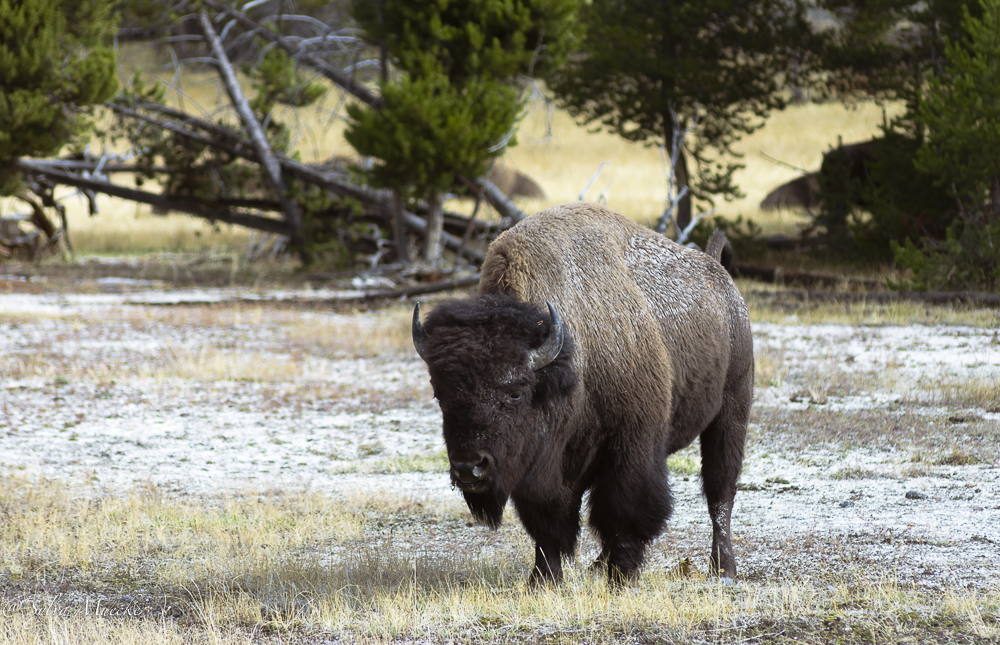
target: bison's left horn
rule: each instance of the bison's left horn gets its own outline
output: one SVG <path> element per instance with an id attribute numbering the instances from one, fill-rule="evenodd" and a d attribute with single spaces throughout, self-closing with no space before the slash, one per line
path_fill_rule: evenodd
<path id="1" fill-rule="evenodd" d="M 559 354 L 562 348 L 564 340 L 564 329 L 562 321 L 551 303 L 547 302 L 547 304 L 552 322 L 548 337 L 540 348 L 529 353 L 529 368 L 533 370 L 538 370 L 548 365 L 554 361 Z"/>
<path id="2" fill-rule="evenodd" d="M 427 335 L 422 325 L 420 317 L 420 304 L 417 303 L 414 310 L 412 325 L 412 338 L 414 346 L 417 352 L 426 363 L 425 350 Z"/>

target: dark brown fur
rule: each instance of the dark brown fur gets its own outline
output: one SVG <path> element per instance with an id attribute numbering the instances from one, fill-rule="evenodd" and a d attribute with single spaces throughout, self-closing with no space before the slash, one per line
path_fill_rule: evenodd
<path id="1" fill-rule="evenodd" d="M 488 179 L 510 198 L 521 197 L 536 198 L 540 199 L 545 197 L 545 191 L 528 175 L 502 160 L 496 160 L 487 175 Z"/>
<path id="2" fill-rule="evenodd" d="M 760 209 L 766 211 L 784 209 L 800 208 L 810 209 L 818 205 L 819 182 L 816 177 L 816 173 L 810 173 L 801 176 L 777 187 L 770 192 L 760 204 Z"/>
<path id="3" fill-rule="evenodd" d="M 820 204 L 820 176 L 829 176 L 831 162 L 844 163 L 848 166 L 850 176 L 860 181 L 866 181 L 868 177 L 868 164 L 875 160 L 875 154 L 879 140 L 869 140 L 840 146 L 824 153 L 820 171 L 802 175 L 773 189 L 760 204 L 761 210 L 789 209 L 798 207 L 812 209 Z"/>
<path id="4" fill-rule="evenodd" d="M 455 485 L 464 484 L 465 498 L 474 515 L 496 526 L 509 496 L 537 548 L 532 583 L 561 579 L 561 557 L 575 551 L 583 493 L 589 490 L 590 524 L 604 547 L 597 563 L 608 568 L 609 581 L 617 585 L 636 580 L 647 545 L 661 533 L 672 509 L 665 458 L 701 437 L 703 486 L 713 525 L 712 568 L 731 578 L 737 570 L 730 537 L 730 516 L 742 460 L 753 385 L 752 341 L 745 303 L 719 261 L 730 249 L 724 235 L 715 236 L 708 247 L 714 257 L 680 246 L 597 204 L 573 203 L 540 211 L 498 238 L 487 251 L 477 300 L 442 304 L 426 318 L 424 355 L 444 419 L 444 433 Z M 552 324 L 544 303 L 552 302 L 566 329 L 566 341 L 555 362 L 534 372 L 528 369 L 528 352 L 544 344 Z M 455 472 L 472 471 L 472 463 L 487 473 L 474 491 Z"/>

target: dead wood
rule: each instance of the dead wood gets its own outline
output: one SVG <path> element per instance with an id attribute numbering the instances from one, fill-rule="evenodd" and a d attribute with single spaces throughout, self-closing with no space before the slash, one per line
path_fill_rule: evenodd
<path id="1" fill-rule="evenodd" d="M 205 4 L 221 14 L 229 15 L 239 24 L 256 35 L 273 43 L 285 51 L 293 58 L 311 67 L 356 98 L 373 107 L 377 108 L 381 106 L 381 98 L 373 94 L 365 87 L 355 81 L 353 75 L 348 75 L 311 53 L 302 51 L 302 49 L 279 34 L 258 23 L 244 13 L 216 0 L 205 0 Z"/>
<path id="2" fill-rule="evenodd" d="M 396 247 L 397 257 L 399 261 L 406 263 L 410 261 L 406 225 L 404 218 L 404 200 L 401 192 L 397 190 L 392 192 L 390 220 L 391 218 L 393 234 Z"/>
<path id="3" fill-rule="evenodd" d="M 301 242 L 302 213 L 299 204 L 287 196 L 287 180 L 294 178 L 340 196 L 360 202 L 368 219 L 379 218 L 393 227 L 397 250 L 405 260 L 407 253 L 407 230 L 427 239 L 429 205 L 417 202 L 413 212 L 406 211 L 401 203 L 393 203 L 392 192 L 354 183 L 344 171 L 302 163 L 273 150 L 237 81 L 234 70 L 213 23 L 223 15 L 233 19 L 226 28 L 236 24 L 250 36 L 259 36 L 288 52 L 293 58 L 321 73 L 351 95 L 378 109 L 381 99 L 325 59 L 323 54 L 312 51 L 250 18 L 246 14 L 218 0 L 204 2 L 214 15 L 203 9 L 195 14 L 224 86 L 243 126 L 241 131 L 161 104 L 110 102 L 105 104 L 120 116 L 138 120 L 200 146 L 206 146 L 218 154 L 259 164 L 264 181 L 278 200 L 226 198 L 203 199 L 185 195 L 159 195 L 84 176 L 88 171 L 172 174 L 176 169 L 123 164 L 72 160 L 24 160 L 21 166 L 39 177 L 85 190 L 95 212 L 94 191 L 210 220 L 235 224 L 289 237 L 303 254 Z M 526 217 L 486 176 L 475 181 L 464 178 L 502 216 L 500 222 L 487 222 L 452 212 L 444 212 L 444 227 L 440 242 L 450 249 L 474 262 L 482 261 L 483 253 L 471 245 L 472 239 L 491 236 Z M 273 218 L 247 213 L 242 210 L 283 212 L 284 226 Z"/>
<path id="4" fill-rule="evenodd" d="M 805 302 L 832 302 L 881 304 L 904 301 L 922 302 L 927 304 L 948 306 L 956 304 L 1000 309 L 1000 294 L 995 294 L 963 291 L 959 292 L 914 292 L 910 291 L 888 292 L 836 292 L 795 289 L 777 291 L 764 291 L 760 290 L 750 291 L 747 295 L 768 300 L 790 299 Z"/>
<path id="5" fill-rule="evenodd" d="M 258 160 L 252 147 L 241 139 L 235 144 L 229 140 L 229 137 L 218 136 L 214 138 L 169 121 L 159 120 L 144 114 L 124 105 L 109 101 L 104 105 L 119 114 L 140 120 L 208 147 L 212 147 L 234 157 L 242 158 L 257 162 Z M 153 104 L 144 104 L 140 107 L 151 109 Z M 187 119 L 192 123 L 198 123 L 196 119 Z"/>
<path id="6" fill-rule="evenodd" d="M 28 204 L 32 210 L 31 222 L 37 228 L 44 233 L 47 239 L 51 240 L 56 236 L 57 232 L 54 226 L 48 218 L 44 211 L 42 204 L 29 196 L 22 191 L 16 195 L 18 199 Z"/>
<path id="7" fill-rule="evenodd" d="M 417 232 L 423 236 L 427 234 L 428 225 L 426 221 L 409 212 L 410 211 L 402 210 L 404 223 L 411 229 Z M 449 249 L 456 250 L 462 248 L 462 239 L 450 234 L 446 232 L 441 232 L 441 239 L 444 245 Z M 477 262 L 480 263 L 485 259 L 484 253 L 474 248 L 466 247 L 463 250 L 464 255 Z"/>
<path id="8" fill-rule="evenodd" d="M 833 287 L 842 285 L 862 287 L 868 289 L 877 288 L 885 283 L 878 280 L 872 279 L 851 278 L 837 275 L 792 271 L 787 270 L 780 267 L 765 267 L 743 264 L 734 264 L 732 276 L 753 279 L 768 283 L 783 284 L 796 284 L 806 287 L 820 286 Z"/>
<path id="9" fill-rule="evenodd" d="M 481 177 L 472 182 L 465 178 L 466 183 L 470 185 L 474 190 L 481 190 L 483 196 L 492 207 L 503 217 L 508 219 L 513 223 L 518 223 L 528 216 L 510 200 L 501 190 L 485 177 Z"/>
<path id="10" fill-rule="evenodd" d="M 42 175 L 57 183 L 94 191 L 119 198 L 186 213 L 203 219 L 238 225 L 287 236 L 290 232 L 287 223 L 279 220 L 251 214 L 232 212 L 229 207 L 216 202 L 190 197 L 172 197 L 117 185 L 110 182 L 83 177 L 79 175 L 55 169 L 50 164 L 41 164 L 31 160 L 20 159 L 17 163 L 18 167 L 26 172 Z"/>
<path id="11" fill-rule="evenodd" d="M 465 278 L 396 289 L 372 292 L 365 293 L 361 298 L 362 301 L 376 300 L 381 299 L 392 299 L 417 295 L 421 295 L 465 288 L 479 284 L 479 274 L 474 276 Z"/>
<path id="12" fill-rule="evenodd" d="M 117 103 L 109 102 L 107 106 L 119 114 L 139 119 L 204 145 L 213 147 L 231 156 L 258 163 L 260 159 L 250 143 L 234 132 L 220 126 L 192 117 L 185 119 L 191 124 L 213 132 L 214 138 L 168 121 L 159 120 Z M 350 183 L 329 173 L 277 153 L 273 153 L 282 169 L 297 178 L 329 190 L 339 195 L 356 199 L 366 206 L 388 215 L 390 206 L 388 191 L 380 191 Z M 179 118 L 183 114 L 158 104 L 141 104 L 141 108 L 156 111 L 173 118 Z"/>
<path id="13" fill-rule="evenodd" d="M 356 82 L 353 76 L 345 74 L 319 57 L 307 52 L 285 38 L 260 24 L 245 14 L 216 0 L 206 0 L 205 4 L 214 10 L 233 17 L 240 25 L 266 40 L 274 43 L 300 62 L 312 68 L 349 93 L 356 98 L 377 109 L 381 106 L 381 98 L 375 95 L 362 85 Z M 483 189 L 485 198 L 500 214 L 516 224 L 527 216 L 498 188 L 487 177 L 480 177 L 473 182 L 467 178 L 465 182 L 477 185 Z"/>
<path id="14" fill-rule="evenodd" d="M 303 263 L 307 264 L 311 261 L 304 249 L 304 241 L 302 235 L 302 214 L 298 203 L 288 197 L 281 166 L 265 135 L 262 127 L 243 93 L 221 41 L 214 29 L 207 12 L 202 8 L 199 15 L 201 28 L 210 45 L 214 61 L 227 92 L 244 128 L 249 136 L 265 179 L 277 197 L 290 230 L 290 239 L 294 247 L 299 250 Z"/>

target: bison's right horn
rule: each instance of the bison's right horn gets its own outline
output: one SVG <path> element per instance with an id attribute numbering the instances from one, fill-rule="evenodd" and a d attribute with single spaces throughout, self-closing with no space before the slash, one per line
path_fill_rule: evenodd
<path id="1" fill-rule="evenodd" d="M 564 340 L 564 329 L 563 324 L 551 302 L 546 302 L 552 321 L 548 337 L 540 348 L 529 353 L 529 368 L 534 371 L 542 368 L 553 362 L 559 354 L 562 348 Z"/>
<path id="2" fill-rule="evenodd" d="M 426 363 L 425 351 L 425 347 L 427 336 L 420 319 L 420 305 L 418 302 L 415 306 L 411 328 L 413 344 L 417 352 Z"/>

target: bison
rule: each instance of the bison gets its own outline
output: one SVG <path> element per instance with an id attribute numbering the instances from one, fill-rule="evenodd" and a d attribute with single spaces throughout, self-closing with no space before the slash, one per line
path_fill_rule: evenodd
<path id="1" fill-rule="evenodd" d="M 673 507 L 666 469 L 666 457 L 700 438 L 703 486 L 713 527 L 711 570 L 732 579 L 737 572 L 730 534 L 730 518 L 742 463 L 754 376 L 751 332 L 746 304 L 719 259 L 731 250 L 722 232 L 715 233 L 706 253 L 681 246 L 600 205 L 581 202 L 548 208 L 526 219 L 497 238 L 487 250 L 477 299 L 440 304 L 421 322 L 418 303 L 412 321 L 413 343 L 428 367 L 432 387 L 443 414 L 443 428 L 453 485 L 461 490 L 473 515 L 493 528 L 499 525 L 509 498 L 535 544 L 535 563 L 528 580 L 532 586 L 562 580 L 562 557 L 575 553 L 583 495 L 589 490 L 589 523 L 603 547 L 595 566 L 605 567 L 612 587 L 635 583 L 648 545 L 662 532 Z"/>

